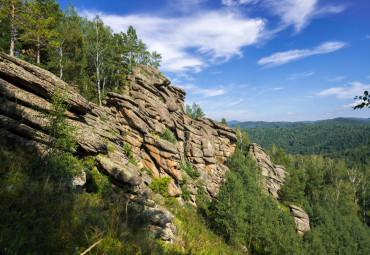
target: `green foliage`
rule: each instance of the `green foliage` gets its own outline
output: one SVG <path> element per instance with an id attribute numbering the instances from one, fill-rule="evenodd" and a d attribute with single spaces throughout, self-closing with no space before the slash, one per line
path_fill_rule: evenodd
<path id="1" fill-rule="evenodd" d="M 163 139 L 172 143 L 172 144 L 176 144 L 177 143 L 177 139 L 176 138 L 173 134 L 170 129 L 166 128 L 165 131 L 162 132 L 160 136 Z"/>
<path id="2" fill-rule="evenodd" d="M 302 154 L 306 155 L 315 154 L 334 153 L 349 149 L 353 149 L 362 146 L 367 145 L 370 139 L 370 125 L 348 124 L 312 124 L 310 125 L 287 128 L 250 128 L 246 129 L 251 141 L 259 144 L 264 148 L 270 148 L 273 144 L 290 154 Z"/>
<path id="3" fill-rule="evenodd" d="M 222 118 L 221 122 L 220 123 L 225 125 L 228 126 L 228 124 L 225 118 Z"/>
<path id="4" fill-rule="evenodd" d="M 365 107 L 370 108 L 370 96 L 368 91 L 366 90 L 364 91 L 364 95 L 360 96 L 356 96 L 355 99 L 358 99 L 364 101 L 362 102 L 352 108 L 355 109 L 361 109 Z"/>
<path id="5" fill-rule="evenodd" d="M 282 211 L 275 200 L 269 196 L 261 192 L 261 170 L 256 164 L 254 160 L 248 156 L 247 157 L 237 148 L 234 154 L 230 159 L 229 164 L 230 170 L 227 174 L 226 182 L 221 186 L 217 202 L 215 202 L 210 219 L 216 231 L 232 244 L 246 246 L 252 254 L 303 254 L 299 236 L 296 234 L 291 216 L 287 213 Z"/>
<path id="6" fill-rule="evenodd" d="M 96 242 L 102 240 L 99 244 L 92 249 L 88 254 L 162 254 L 166 252 L 163 247 L 147 230 L 147 220 L 140 215 L 142 209 L 130 206 L 132 203 L 126 199 L 123 193 L 115 193 L 114 195 L 107 177 L 101 174 L 95 169 L 90 170 L 91 178 L 94 182 L 87 185 L 89 193 L 76 194 L 67 189 L 59 182 L 46 177 L 42 174 L 51 166 L 46 166 L 38 155 L 23 148 L 13 151 L 6 147 L 0 147 L 0 248 L 1 254 L 80 254 Z"/>
<path id="7" fill-rule="evenodd" d="M 173 245 L 167 245 L 167 254 L 245 254 L 249 253 L 244 252 L 238 247 L 231 246 L 226 244 L 223 239 L 210 230 L 205 221 L 196 211 L 194 207 L 188 204 L 184 206 L 180 206 L 177 200 L 173 197 L 166 199 L 165 206 L 175 217 L 173 221 L 177 229 L 177 235 L 181 238 L 176 238 Z"/>
<path id="8" fill-rule="evenodd" d="M 153 190 L 154 193 L 159 193 L 163 196 L 167 198 L 168 197 L 167 186 L 171 181 L 171 178 L 169 177 L 163 177 L 161 178 L 155 178 L 153 179 L 151 184 L 148 187 Z"/>
<path id="9" fill-rule="evenodd" d="M 196 180 L 200 175 L 200 174 L 197 169 L 193 169 L 190 162 L 189 161 L 185 156 L 185 164 L 181 163 L 183 162 L 178 162 L 180 163 L 180 167 L 193 179 Z"/>
<path id="10" fill-rule="evenodd" d="M 189 117 L 193 119 L 198 118 L 204 118 L 205 116 L 205 115 L 199 105 L 195 103 L 193 103 L 192 106 L 188 105 L 186 105 L 186 113 Z"/>
<path id="11" fill-rule="evenodd" d="M 41 117 L 47 119 L 48 125 L 44 128 L 50 137 L 45 154 L 46 154 L 45 159 L 50 166 L 46 174 L 53 178 L 62 179 L 70 179 L 82 172 L 83 166 L 82 161 L 73 155 L 77 149 L 77 128 L 69 123 L 65 114 L 66 110 L 71 106 L 65 104 L 67 97 L 66 92 L 61 90 L 57 85 L 52 95 L 50 101 L 54 109 L 40 116 Z"/>
<path id="12" fill-rule="evenodd" d="M 110 188 L 111 184 L 108 176 L 102 175 L 95 167 L 90 170 L 89 171 L 90 177 L 92 177 L 88 179 L 86 187 L 87 192 L 101 194 L 102 192 L 110 190 Z"/>
<path id="13" fill-rule="evenodd" d="M 236 133 L 237 142 L 236 145 L 240 150 L 242 152 L 246 155 L 248 152 L 250 141 L 248 136 L 245 130 L 241 130 L 239 125 L 237 125 L 235 129 Z"/>
<path id="14" fill-rule="evenodd" d="M 131 149 L 131 146 L 127 145 L 129 144 L 127 143 L 124 144 L 124 149 L 125 153 L 128 158 L 132 158 L 133 157 L 133 153 Z"/>
<path id="15" fill-rule="evenodd" d="M 138 166 L 137 160 L 134 158 L 129 158 L 128 161 L 132 164 L 136 166 Z"/>

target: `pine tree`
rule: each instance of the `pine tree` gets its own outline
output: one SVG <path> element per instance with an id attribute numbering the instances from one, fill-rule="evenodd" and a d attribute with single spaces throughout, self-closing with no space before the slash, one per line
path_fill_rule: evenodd
<path id="1" fill-rule="evenodd" d="M 35 50 L 34 58 L 36 63 L 39 64 L 41 63 L 41 50 L 47 47 L 47 46 L 54 50 L 58 49 L 59 45 L 56 39 L 59 33 L 56 30 L 56 25 L 62 17 L 62 13 L 59 7 L 59 4 L 52 0 L 33 0 L 35 1 L 26 2 L 27 14 L 28 15 L 24 15 L 25 19 L 24 22 L 25 26 L 25 30 L 22 36 L 22 39 L 30 43 L 34 46 Z"/>

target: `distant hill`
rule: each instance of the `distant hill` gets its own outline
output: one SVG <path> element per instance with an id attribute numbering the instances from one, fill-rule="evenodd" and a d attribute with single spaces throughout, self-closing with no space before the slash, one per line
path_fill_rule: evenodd
<path id="1" fill-rule="evenodd" d="M 337 118 L 324 120 L 312 121 L 289 122 L 276 122 L 254 121 L 244 121 L 246 122 L 232 121 L 231 121 L 227 123 L 231 126 L 229 127 L 235 128 L 237 124 L 238 125 L 242 128 L 253 128 L 257 127 L 276 128 L 290 128 L 299 126 L 303 126 L 319 124 L 357 124 L 370 125 L 370 119 L 362 118 L 344 118 L 341 117 Z"/>
<path id="2" fill-rule="evenodd" d="M 242 123 L 240 121 L 236 120 L 231 120 L 233 121 L 229 121 L 227 122 L 229 126 L 239 124 L 237 123 Z"/>
<path id="3" fill-rule="evenodd" d="M 321 154 L 342 152 L 346 150 L 353 149 L 369 144 L 370 140 L 370 127 L 369 122 L 363 122 L 367 124 L 351 124 L 346 122 L 346 124 L 326 124 L 329 122 L 319 122 L 319 123 L 296 126 L 288 126 L 277 128 L 270 123 L 270 126 L 266 127 L 259 127 L 245 128 L 251 142 L 259 143 L 264 148 L 269 149 L 273 144 L 290 154 Z M 341 154 L 335 154 L 336 157 Z"/>

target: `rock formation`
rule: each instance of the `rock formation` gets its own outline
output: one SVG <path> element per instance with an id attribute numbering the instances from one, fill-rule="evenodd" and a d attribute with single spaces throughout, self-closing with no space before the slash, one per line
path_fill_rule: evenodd
<path id="1" fill-rule="evenodd" d="M 264 176 L 263 187 L 265 192 L 271 195 L 276 199 L 279 199 L 279 191 L 284 182 L 285 177 L 288 173 L 284 166 L 276 165 L 272 163 L 269 155 L 257 144 L 251 143 L 249 146 L 249 153 L 253 156 L 257 163 L 261 167 L 263 178 Z M 294 205 L 290 205 L 290 210 L 294 218 L 297 232 L 301 235 L 304 235 L 305 232 L 310 230 L 309 220 L 309 216 L 303 209 L 299 207 Z"/>
<path id="2" fill-rule="evenodd" d="M 309 217 L 307 213 L 301 208 L 297 206 L 291 205 L 290 206 L 290 210 L 293 216 L 294 216 L 295 224 L 297 231 L 300 235 L 304 235 L 304 233 L 310 230 L 309 219 Z"/>
<path id="3" fill-rule="evenodd" d="M 252 143 L 249 146 L 249 152 L 255 159 L 257 163 L 262 169 L 262 174 L 264 178 L 263 187 L 266 193 L 273 195 L 272 196 L 277 199 L 279 197 L 278 193 L 282 184 L 287 173 L 285 168 L 282 166 L 273 164 L 270 159 L 270 157 L 258 144 Z"/>
<path id="4" fill-rule="evenodd" d="M 0 143 L 34 148 L 42 152 L 49 135 L 43 131 L 47 121 L 38 113 L 53 110 L 49 101 L 56 86 L 68 95 L 66 102 L 72 107 L 66 114 L 68 120 L 79 129 L 78 142 L 78 155 L 83 156 L 93 156 L 99 171 L 112 177 L 115 185 L 130 190 L 130 200 L 144 206 L 143 213 L 152 218 L 152 229 L 166 241 L 171 241 L 175 228 L 171 221 L 173 217 L 166 209 L 155 204 L 152 199 L 152 191 L 147 187 L 155 178 L 170 177 L 171 181 L 168 185 L 168 194 L 181 200 L 181 190 L 180 183 L 185 175 L 188 180 L 187 187 L 190 192 L 191 202 L 195 202 L 198 185 L 202 185 L 209 199 L 215 197 L 228 169 L 224 164 L 226 160 L 234 151 L 236 139 L 234 130 L 211 119 L 191 119 L 185 113 L 184 104 L 185 90 L 170 85 L 170 81 L 155 68 L 147 66 L 133 67 L 132 74 L 127 77 L 128 83 L 124 93 L 108 93 L 106 101 L 102 107 L 89 102 L 70 86 L 49 72 L 18 59 L 0 53 Z M 191 179 L 178 162 L 185 162 L 185 157 L 199 171 L 201 183 Z M 167 129 L 171 130 L 177 141 L 175 145 L 159 136 Z M 85 178 L 81 178 L 75 182 L 80 186 Z"/>

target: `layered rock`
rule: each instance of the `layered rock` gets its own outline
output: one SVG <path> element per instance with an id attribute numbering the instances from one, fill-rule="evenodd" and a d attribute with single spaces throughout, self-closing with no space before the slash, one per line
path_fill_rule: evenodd
<path id="1" fill-rule="evenodd" d="M 303 209 L 299 207 L 294 205 L 290 205 L 290 210 L 294 218 L 295 224 L 298 234 L 303 235 L 304 235 L 304 233 L 310 230 L 309 220 L 309 216 L 308 215 Z"/>
<path id="2" fill-rule="evenodd" d="M 257 163 L 262 169 L 262 174 L 264 178 L 263 188 L 266 192 L 270 194 L 276 199 L 280 196 L 278 193 L 284 181 L 284 179 L 287 174 L 286 170 L 283 166 L 272 164 L 270 157 L 259 145 L 255 143 L 251 143 L 249 146 L 249 152 L 255 159 Z"/>
<path id="3" fill-rule="evenodd" d="M 66 103 L 70 104 L 71 108 L 66 114 L 70 123 L 78 128 L 78 153 L 82 156 L 94 156 L 99 171 L 112 177 L 115 185 L 130 190 L 130 201 L 141 204 L 148 215 L 162 215 L 161 220 L 153 220 L 153 228 L 156 233 L 160 233 L 165 241 L 170 241 L 174 228 L 169 213 L 165 209 L 154 204 L 151 198 L 153 194 L 147 186 L 151 183 L 153 178 L 170 177 L 171 181 L 168 185 L 168 195 L 178 197 L 182 194 L 180 184 L 184 175 L 189 180 L 186 184 L 194 204 L 197 191 L 197 182 L 189 177 L 179 164 L 187 158 L 200 174 L 198 185 L 202 185 L 209 198 L 215 197 L 228 169 L 224 164 L 227 158 L 234 151 L 236 139 L 234 130 L 211 119 L 191 119 L 185 113 L 184 102 L 185 90 L 170 85 L 170 81 L 155 68 L 147 66 L 133 67 L 132 74 L 127 77 L 128 83 L 124 94 L 108 93 L 105 105 L 99 106 L 87 101 L 70 86 L 49 72 L 8 55 L 0 53 L 0 143 L 35 148 L 41 152 L 50 138 L 44 128 L 49 122 L 39 114 L 54 109 L 49 101 L 56 88 L 67 95 Z M 161 138 L 160 134 L 167 129 L 171 130 L 178 142 L 173 144 Z M 84 177 L 75 181 L 80 186 Z"/>
<path id="4" fill-rule="evenodd" d="M 262 175 L 264 178 L 263 184 L 263 188 L 265 192 L 271 195 L 276 199 L 279 199 L 279 191 L 281 187 L 284 183 L 285 178 L 288 173 L 284 166 L 276 165 L 272 163 L 269 155 L 257 144 L 251 143 L 249 146 L 249 152 L 253 157 L 262 170 Z M 294 205 L 290 205 L 290 210 L 294 218 L 296 230 L 300 235 L 304 235 L 305 232 L 310 230 L 309 220 L 309 216 L 303 209 L 299 207 Z"/>

